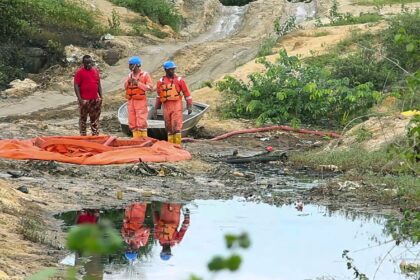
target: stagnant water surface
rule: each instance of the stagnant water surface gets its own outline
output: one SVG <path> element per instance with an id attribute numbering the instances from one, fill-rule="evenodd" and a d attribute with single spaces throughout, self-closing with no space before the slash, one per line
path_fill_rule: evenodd
<path id="1" fill-rule="evenodd" d="M 310 279 L 354 279 L 353 270 L 348 270 L 346 262 L 342 257 L 343 250 L 350 250 L 349 256 L 354 259 L 354 265 L 371 279 L 385 280 L 398 279 L 417 279 L 418 275 L 406 276 L 400 272 L 399 264 L 403 260 L 416 261 L 420 251 L 419 247 L 396 246 L 391 237 L 385 233 L 384 228 L 386 221 L 384 217 L 360 214 L 343 210 L 331 211 L 325 207 L 305 204 L 302 211 L 298 211 L 293 205 L 277 207 L 262 203 L 245 202 L 239 198 L 231 201 L 198 200 L 188 204 L 168 204 L 159 202 L 147 204 L 144 209 L 145 216 L 144 227 L 151 231 L 147 243 L 136 250 L 137 258 L 130 265 L 123 253 L 128 250 L 128 246 L 118 254 L 93 261 L 85 267 L 85 271 L 100 270 L 95 279 L 187 279 L 193 273 L 208 279 L 213 279 L 211 274 L 207 271 L 207 263 L 215 255 L 228 256 L 230 252 L 225 248 L 223 235 L 227 233 L 239 234 L 246 231 L 249 235 L 252 243 L 249 249 L 236 251 L 242 256 L 243 262 L 240 270 L 234 273 L 224 272 L 217 275 L 216 279 L 271 279 L 293 280 Z M 172 220 L 179 224 L 178 231 L 171 234 L 177 242 L 171 248 L 171 253 L 161 253 L 162 247 L 154 231 L 158 232 L 157 224 L 162 225 L 163 211 L 172 211 Z M 124 209 L 118 210 L 103 210 L 96 213 L 101 219 L 110 219 L 120 231 L 123 226 Z M 73 224 L 81 212 L 69 212 L 58 216 L 65 221 L 66 226 Z M 182 227 L 187 207 L 190 211 L 190 227 Z M 70 255 L 64 262 L 71 265 L 75 264 Z M 153 222 L 153 217 L 155 211 L 160 212 Z"/>

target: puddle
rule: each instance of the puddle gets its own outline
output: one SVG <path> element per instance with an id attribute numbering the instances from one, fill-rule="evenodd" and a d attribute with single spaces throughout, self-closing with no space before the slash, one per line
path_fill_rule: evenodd
<path id="1" fill-rule="evenodd" d="M 245 231 L 249 234 L 252 243 L 250 249 L 238 251 L 243 260 L 240 270 L 234 273 L 223 272 L 217 275 L 216 279 L 286 279 L 314 279 L 354 279 L 353 270 L 347 270 L 346 261 L 341 257 L 343 250 L 349 250 L 357 268 L 371 279 L 391 280 L 398 279 L 417 279 L 418 275 L 411 278 L 400 273 L 399 265 L 402 260 L 413 260 L 420 251 L 420 246 L 407 248 L 401 244 L 397 248 L 391 237 L 384 232 L 385 217 L 368 215 L 342 211 L 330 211 L 325 206 L 305 205 L 302 211 L 297 211 L 294 206 L 277 207 L 262 203 L 246 202 L 240 199 L 226 201 L 200 200 L 184 205 L 155 202 L 139 207 L 134 217 L 145 215 L 142 230 L 136 232 L 136 242 L 130 241 L 125 233 L 125 240 L 138 250 L 126 248 L 114 255 L 91 260 L 85 267 L 85 271 L 96 276 L 89 279 L 188 279 L 192 273 L 208 279 L 213 279 L 207 270 L 207 263 L 215 255 L 228 256 L 229 252 L 225 247 L 223 235 L 227 233 L 239 234 Z M 87 222 L 94 222 L 96 218 L 112 220 L 119 232 L 128 232 L 130 227 L 123 223 L 125 209 L 111 210 L 91 211 L 92 215 L 78 216 L 78 212 L 68 212 L 56 216 L 64 221 L 65 227 L 72 226 L 77 219 Z M 162 253 L 162 238 L 172 244 Z M 74 256 L 70 255 L 64 262 L 74 266 Z M 190 225 L 186 222 L 185 215 L 187 207 L 190 212 Z M 154 226 L 153 209 L 161 212 L 154 220 L 158 226 Z M 127 262 L 127 257 L 135 259 L 132 263 Z M 172 229 L 164 223 L 175 225 Z"/>

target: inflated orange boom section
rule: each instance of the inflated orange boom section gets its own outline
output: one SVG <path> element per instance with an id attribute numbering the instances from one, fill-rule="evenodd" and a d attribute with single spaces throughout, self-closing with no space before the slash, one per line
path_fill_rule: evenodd
<path id="1" fill-rule="evenodd" d="M 42 137 L 26 140 L 20 140 L 12 139 L 0 140 L 0 157 L 12 159 L 22 159 L 47 160 L 86 165 L 101 165 L 140 162 L 162 162 L 188 160 L 192 158 L 188 151 L 181 149 L 179 145 L 157 140 L 152 138 L 142 138 L 125 140 L 110 136 L 52 136 L 50 137 Z"/>

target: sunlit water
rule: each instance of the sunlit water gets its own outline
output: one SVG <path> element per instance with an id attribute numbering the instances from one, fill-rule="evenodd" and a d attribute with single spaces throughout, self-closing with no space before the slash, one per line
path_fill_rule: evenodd
<path id="1" fill-rule="evenodd" d="M 102 259 L 102 264 L 94 268 L 102 271 L 97 279 L 187 279 L 193 273 L 208 279 L 213 279 L 207 268 L 208 261 L 215 255 L 229 256 L 230 252 L 225 247 L 223 235 L 227 233 L 239 234 L 247 231 L 253 244 L 246 250 L 237 250 L 243 260 L 240 270 L 234 273 L 227 272 L 219 273 L 215 279 L 277 279 L 281 280 L 320 279 L 354 279 L 353 270 L 348 270 L 342 255 L 343 250 L 350 250 L 349 254 L 358 270 L 364 273 L 371 279 L 385 280 L 404 279 L 416 279 L 415 276 L 407 277 L 400 273 L 399 266 L 402 259 L 414 260 L 420 251 L 420 247 L 406 247 L 401 245 L 394 248 L 395 243 L 384 231 L 385 218 L 377 216 L 369 216 L 342 211 L 331 212 L 326 207 L 305 205 L 302 212 L 297 211 L 294 206 L 275 207 L 267 204 L 246 202 L 240 199 L 228 201 L 195 201 L 191 204 L 183 205 L 183 209 L 190 208 L 190 225 L 182 241 L 172 248 L 172 257 L 166 261 L 160 259 L 161 245 L 150 236 L 147 250 L 141 250 L 137 259 L 133 264 L 129 265 L 121 252 L 119 256 Z M 109 210 L 101 212 L 101 218 L 111 217 L 119 231 L 122 224 L 123 210 Z M 70 224 L 72 213 L 66 213 L 61 216 Z M 149 210 L 146 220 L 151 219 Z M 114 222 L 119 216 L 121 223 Z M 182 213 L 180 223 L 184 220 Z"/>

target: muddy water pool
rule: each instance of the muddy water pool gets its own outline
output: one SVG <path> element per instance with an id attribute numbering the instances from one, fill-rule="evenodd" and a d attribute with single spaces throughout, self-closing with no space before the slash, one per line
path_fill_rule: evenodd
<path id="1" fill-rule="evenodd" d="M 246 231 L 251 239 L 251 248 L 234 251 L 243 257 L 240 270 L 234 273 L 226 272 L 218 273 L 217 279 L 354 279 L 353 270 L 348 270 L 346 262 L 342 257 L 343 250 L 350 250 L 349 256 L 354 259 L 354 265 L 371 279 L 391 280 L 398 279 L 418 279 L 417 276 L 401 274 L 399 265 L 402 260 L 416 260 L 420 252 L 420 248 L 401 244 L 397 247 L 385 230 L 386 218 L 343 210 L 331 211 L 326 207 L 313 205 L 304 205 L 302 211 L 298 211 L 294 205 L 286 205 L 278 207 L 262 203 L 247 202 L 239 198 L 227 201 L 207 200 L 199 200 L 184 204 L 155 202 L 143 204 L 144 226 L 150 233 L 143 244 L 137 249 L 126 245 L 124 249 L 112 256 L 106 256 L 85 265 L 85 270 L 97 279 L 187 279 L 193 273 L 208 279 L 213 279 L 207 268 L 208 261 L 215 255 L 227 256 L 232 252 L 225 248 L 224 235 L 228 233 L 239 234 Z M 92 210 L 64 213 L 58 216 L 64 220 L 64 227 L 72 226 L 77 220 L 87 220 L 90 218 L 80 218 L 81 214 L 91 213 L 100 219 L 110 219 L 124 238 L 124 209 L 112 210 Z M 167 218 L 178 226 L 167 240 L 174 237 L 169 250 L 163 248 L 157 224 L 161 226 L 168 209 L 178 217 Z M 75 265 L 75 259 L 70 255 L 62 262 L 70 265 Z M 185 219 L 189 215 L 189 227 Z M 186 215 L 188 207 L 190 213 Z"/>

